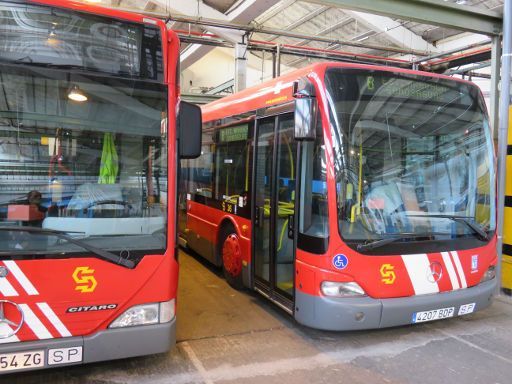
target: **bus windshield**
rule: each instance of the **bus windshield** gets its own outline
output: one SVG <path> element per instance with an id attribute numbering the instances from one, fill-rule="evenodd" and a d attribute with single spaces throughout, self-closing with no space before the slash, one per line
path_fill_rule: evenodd
<path id="1" fill-rule="evenodd" d="M 437 78 L 392 72 L 333 69 L 327 71 L 326 82 L 335 157 L 340 233 L 348 244 L 362 245 L 388 238 L 398 239 L 404 242 L 479 238 L 495 230 L 495 177 L 493 144 L 484 105 L 476 87 L 467 83 Z"/>
<path id="2" fill-rule="evenodd" d="M 110 257 L 109 252 L 133 261 L 147 253 L 162 254 L 166 247 L 167 193 L 167 89 L 163 82 L 163 65 L 161 32 L 157 26 L 132 23 L 81 12 L 31 4 L 0 1 L 0 165 L 0 256 L 27 257 L 84 253 Z"/>
<path id="3" fill-rule="evenodd" d="M 56 70 L 46 68 L 0 64 L 0 165 L 2 169 L 0 177 L 0 254 L 10 250 L 13 255 L 85 252 L 83 248 L 47 231 L 19 231 L 20 227 L 36 227 L 49 230 L 64 232 L 97 248 L 119 252 L 122 256 L 133 257 L 136 251 L 164 250 L 166 245 L 167 170 L 166 91 L 163 84 Z M 18 228 L 12 231 L 6 230 L 9 226 Z"/>

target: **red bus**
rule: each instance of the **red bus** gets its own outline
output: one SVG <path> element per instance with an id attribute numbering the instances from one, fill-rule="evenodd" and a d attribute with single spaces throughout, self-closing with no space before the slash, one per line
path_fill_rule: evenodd
<path id="1" fill-rule="evenodd" d="M 489 305 L 495 287 L 496 243 L 495 160 L 487 113 L 480 91 L 472 83 L 436 74 L 386 67 L 340 63 L 316 64 L 211 103 L 203 107 L 203 142 L 201 158 L 182 163 L 184 213 L 180 220 L 182 243 L 224 270 L 227 281 L 236 288 L 247 287 L 255 290 L 294 316 L 299 323 L 325 330 L 348 330 L 387 327 L 457 316 L 483 309 Z"/>
<path id="2" fill-rule="evenodd" d="M 164 21 L 74 2 L 53 0 L 29 1 L 0 1 L 0 285 L 0 373 L 91 362 L 167 351 L 175 342 L 175 313 L 178 271 L 176 256 L 176 196 L 178 157 L 191 157 L 200 150 L 200 109 L 180 102 L 178 82 L 179 42 L 176 34 L 167 30 Z M 188 137 L 178 134 L 186 128 Z"/>

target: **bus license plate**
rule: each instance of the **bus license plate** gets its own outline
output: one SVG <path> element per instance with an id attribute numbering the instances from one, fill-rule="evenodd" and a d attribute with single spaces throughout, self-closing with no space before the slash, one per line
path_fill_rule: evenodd
<path id="1" fill-rule="evenodd" d="M 29 352 L 24 352 L 4 354 L 0 354 L 0 372 L 4 372 L 18 370 L 43 367 L 45 362 L 44 356 L 44 351 L 27 351 Z"/>
<path id="2" fill-rule="evenodd" d="M 413 313 L 412 319 L 412 323 L 417 323 L 431 321 L 441 319 L 449 318 L 454 316 L 454 307 L 448 307 L 450 308 L 435 309 L 435 310 L 419 312 Z"/>

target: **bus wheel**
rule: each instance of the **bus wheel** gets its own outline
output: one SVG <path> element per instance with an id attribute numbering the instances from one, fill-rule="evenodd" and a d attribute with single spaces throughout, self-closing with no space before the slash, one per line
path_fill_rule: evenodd
<path id="1" fill-rule="evenodd" d="M 238 290 L 243 289 L 242 272 L 242 254 L 238 236 L 232 228 L 225 228 L 222 234 L 221 251 L 223 271 L 224 276 L 230 286 Z"/>

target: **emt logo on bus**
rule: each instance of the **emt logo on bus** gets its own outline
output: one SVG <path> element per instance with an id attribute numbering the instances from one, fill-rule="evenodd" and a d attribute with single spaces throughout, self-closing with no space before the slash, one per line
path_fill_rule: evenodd
<path id="1" fill-rule="evenodd" d="M 394 266 L 390 264 L 383 264 L 380 269 L 381 277 L 382 277 L 381 281 L 385 284 L 390 285 L 394 283 L 396 279 L 396 275 L 394 271 Z"/>
<path id="2" fill-rule="evenodd" d="M 94 274 L 94 270 L 87 267 L 77 267 L 74 272 L 72 276 L 77 285 L 74 289 L 80 291 L 83 293 L 89 293 L 94 292 L 97 285 L 97 281 L 93 275 Z"/>

